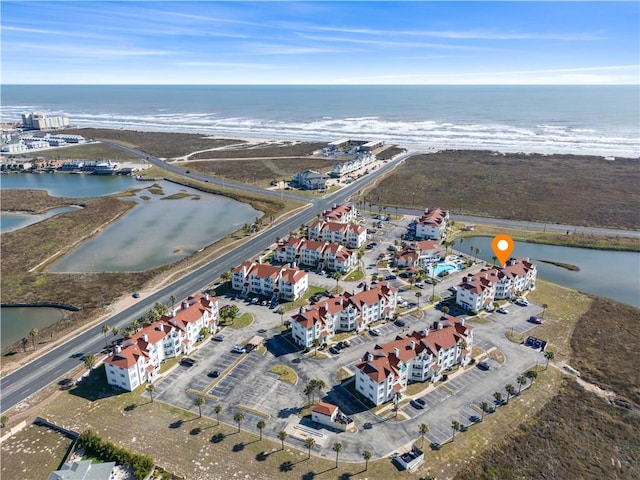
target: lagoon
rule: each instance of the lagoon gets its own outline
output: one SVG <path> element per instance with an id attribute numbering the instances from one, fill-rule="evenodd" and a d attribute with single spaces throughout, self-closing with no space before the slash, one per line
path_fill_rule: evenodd
<path id="1" fill-rule="evenodd" d="M 62 309 L 47 307 L 2 307 L 0 310 L 0 327 L 1 347 L 2 349 L 26 337 L 30 340 L 26 350 L 32 349 L 31 339 L 29 337 L 29 332 L 34 328 L 41 330 L 63 319 L 68 312 Z M 41 338 L 40 341 L 48 340 L 48 338 Z"/>
<path id="2" fill-rule="evenodd" d="M 18 173 L 0 175 L 0 188 L 5 189 L 28 189 L 47 190 L 51 196 L 59 197 L 78 198 L 100 196 L 112 194 L 132 188 L 139 188 L 140 183 L 130 176 L 118 175 L 106 176 L 83 174 L 55 173 L 34 174 L 28 173 Z"/>
<path id="3" fill-rule="evenodd" d="M 61 207 L 52 209 L 42 214 L 32 214 L 8 212 L 2 212 L 0 215 L 0 233 L 4 233 L 19 229 L 54 216 L 61 213 L 72 211 L 78 207 Z"/>
<path id="4" fill-rule="evenodd" d="M 537 264 L 539 278 L 587 293 L 613 299 L 640 308 L 640 253 L 602 250 L 529 243 L 516 241 L 512 257 L 528 257 Z M 472 246 L 480 249 L 479 258 L 492 263 L 493 253 L 491 247 L 491 237 L 470 237 L 461 242 L 458 238 L 454 248 L 469 255 L 475 255 L 470 249 Z M 577 265 L 581 271 L 572 271 L 553 265 L 540 262 L 540 259 Z"/>

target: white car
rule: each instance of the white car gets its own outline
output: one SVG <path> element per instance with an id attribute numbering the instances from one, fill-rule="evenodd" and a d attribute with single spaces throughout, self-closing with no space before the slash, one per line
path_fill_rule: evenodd
<path id="1" fill-rule="evenodd" d="M 369 331 L 370 334 L 374 336 L 378 336 L 382 333 L 379 330 L 374 328 Z"/>
<path id="2" fill-rule="evenodd" d="M 524 307 L 529 306 L 529 302 L 523 299 L 519 299 L 514 302 L 517 305 Z"/>
<path id="3" fill-rule="evenodd" d="M 232 350 L 232 352 L 237 353 L 246 353 L 246 348 L 243 346 L 239 345 L 235 345 Z"/>

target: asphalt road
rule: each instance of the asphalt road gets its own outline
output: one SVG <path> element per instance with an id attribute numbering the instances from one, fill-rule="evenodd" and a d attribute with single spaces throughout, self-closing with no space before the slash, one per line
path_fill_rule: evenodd
<path id="1" fill-rule="evenodd" d="M 166 302 L 173 295 L 179 299 L 184 298 L 205 288 L 223 273 L 261 252 L 272 244 L 276 238 L 281 238 L 312 220 L 325 209 L 335 203 L 341 203 L 415 152 L 407 152 L 365 176 L 344 187 L 328 197 L 315 199 L 310 207 L 290 217 L 284 221 L 259 233 L 249 242 L 218 258 L 171 284 L 142 299 L 135 305 L 80 334 L 28 364 L 0 379 L 0 411 L 4 412 L 64 375 L 82 362 L 82 355 L 103 350 L 105 341 L 101 329 L 103 325 L 122 328 L 147 312 L 157 302 Z M 104 142 L 138 155 L 168 170 L 184 174 L 183 170 L 138 150 L 127 148 L 113 142 Z M 241 190 L 262 194 L 270 192 L 256 187 L 238 184 Z M 191 178 L 218 183 L 214 178 L 201 175 L 189 174 Z M 288 195 L 285 197 L 300 200 L 299 196 Z M 225 186 L 230 186 L 232 182 L 225 182 Z"/>

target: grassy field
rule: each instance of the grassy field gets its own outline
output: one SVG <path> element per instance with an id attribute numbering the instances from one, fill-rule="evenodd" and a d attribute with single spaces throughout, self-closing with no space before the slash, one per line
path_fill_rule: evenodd
<path id="1" fill-rule="evenodd" d="M 327 171 L 331 169 L 332 163 L 325 159 L 305 157 L 297 157 L 295 158 L 283 158 L 244 160 L 227 160 L 186 162 L 181 165 L 188 169 L 225 178 L 236 181 L 266 187 L 272 181 L 290 180 L 294 173 L 309 169 Z"/>
<path id="2" fill-rule="evenodd" d="M 198 134 L 155 132 L 145 132 L 125 130 L 107 129 L 81 128 L 83 129 L 72 129 L 59 132 L 81 135 L 88 139 L 104 139 L 117 141 L 155 156 L 163 158 L 172 158 L 186 155 L 194 151 L 227 146 L 233 144 L 242 143 L 242 140 L 222 139 L 217 139 Z"/>
<path id="3" fill-rule="evenodd" d="M 236 147 L 220 150 L 199 153 L 191 156 L 190 160 L 204 159 L 235 158 L 285 157 L 304 157 L 312 154 L 314 150 L 319 150 L 327 145 L 327 142 L 288 142 L 284 141 L 277 144 L 263 143 L 255 145 Z M 331 162 L 329 159 L 324 159 L 324 163 Z"/>
<path id="4" fill-rule="evenodd" d="M 73 442 L 71 439 L 45 426 L 31 424 L 2 443 L 0 451 L 0 476 L 4 479 L 45 479 L 53 471 L 59 468 L 64 457 Z"/>
<path id="5" fill-rule="evenodd" d="M 604 161 L 600 157 L 569 155 L 501 154 L 485 151 L 445 151 L 436 153 L 411 157 L 364 195 L 369 204 L 422 208 L 440 206 L 453 212 L 491 217 L 567 224 L 638 229 L 640 224 L 636 206 L 640 203 L 640 193 L 637 187 L 640 182 L 640 171 L 637 160 L 619 159 L 613 162 Z"/>
<path id="6" fill-rule="evenodd" d="M 119 149 L 102 144 L 91 143 L 87 144 L 74 146 L 69 146 L 48 150 L 42 153 L 42 157 L 53 159 L 68 160 L 109 160 L 118 162 L 128 160 L 140 160 L 139 157 Z"/>

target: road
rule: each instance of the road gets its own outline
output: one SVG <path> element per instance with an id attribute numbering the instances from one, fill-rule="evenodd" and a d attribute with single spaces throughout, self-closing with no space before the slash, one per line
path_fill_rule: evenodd
<path id="1" fill-rule="evenodd" d="M 335 203 L 343 202 L 368 184 L 381 176 L 415 152 L 406 152 L 376 170 L 346 186 L 333 194 L 324 198 L 315 198 L 310 207 L 289 217 L 284 221 L 258 234 L 249 242 L 221 256 L 171 284 L 146 297 L 134 305 L 80 334 L 61 345 L 45 353 L 37 359 L 0 379 L 0 411 L 4 412 L 64 375 L 80 364 L 82 355 L 103 350 L 104 345 L 104 337 L 101 330 L 103 325 L 116 326 L 121 329 L 150 310 L 156 302 L 166 302 L 173 295 L 179 299 L 184 298 L 205 288 L 222 274 L 244 261 L 258 254 L 272 244 L 276 238 L 281 238 L 314 219 L 321 212 Z M 140 151 L 109 142 L 109 144 L 141 156 L 152 163 L 184 175 L 183 170 Z M 264 194 L 274 193 L 255 187 L 238 184 L 241 190 Z M 218 181 L 204 175 L 190 174 L 190 178 L 217 183 Z M 301 197 L 287 194 L 286 198 L 300 199 Z M 230 186 L 231 182 L 225 182 L 226 186 Z"/>

